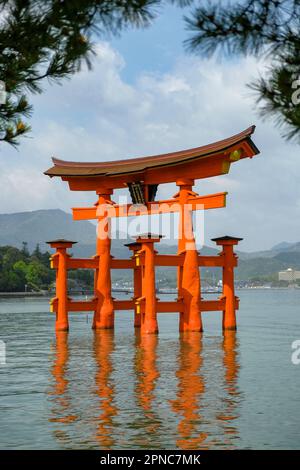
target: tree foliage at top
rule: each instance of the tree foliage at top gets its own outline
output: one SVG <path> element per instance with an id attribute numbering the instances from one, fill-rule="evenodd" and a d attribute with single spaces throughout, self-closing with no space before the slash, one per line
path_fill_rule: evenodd
<path id="1" fill-rule="evenodd" d="M 245 0 L 232 3 L 215 1 L 202 3 L 195 9 L 190 17 L 186 18 L 188 29 L 193 33 L 187 41 L 188 49 L 206 56 L 211 56 L 215 51 L 228 55 L 251 54 L 268 58 L 270 65 L 265 75 L 249 86 L 256 91 L 261 114 L 266 117 L 273 116 L 278 125 L 283 125 L 285 138 L 300 138 L 300 0 Z"/>
<path id="2" fill-rule="evenodd" d="M 28 132 L 30 126 L 23 120 L 31 114 L 32 108 L 29 103 L 28 93 L 41 93 L 43 80 L 47 79 L 53 82 L 57 82 L 72 75 L 79 70 L 84 60 L 90 68 L 93 51 L 92 35 L 116 34 L 128 26 L 144 27 L 150 24 L 155 14 L 155 7 L 159 5 L 160 0 L 5 0 L 0 2 L 0 78 L 5 84 L 8 99 L 5 104 L 0 105 L 0 140 L 5 141 L 13 145 L 17 145 L 20 137 Z"/>
<path id="3" fill-rule="evenodd" d="M 158 13 L 158 8 L 167 2 L 176 4 L 181 7 L 188 5 L 194 0 L 4 0 L 0 1 L 0 80 L 5 83 L 8 98 L 4 104 L 0 104 L 0 141 L 4 141 L 16 146 L 19 142 L 19 138 L 30 130 L 30 126 L 23 119 L 31 115 L 32 109 L 28 97 L 28 93 L 41 93 L 44 80 L 52 82 L 59 82 L 63 79 L 70 77 L 80 69 L 83 61 L 91 68 L 94 51 L 92 37 L 98 36 L 103 37 L 120 34 L 124 29 L 131 27 L 141 28 L 149 26 Z"/>
<path id="4" fill-rule="evenodd" d="M 120 34 L 127 27 L 145 27 L 151 24 L 162 6 L 166 3 L 174 3 L 181 7 L 195 4 L 186 20 L 191 36 L 187 41 L 188 49 L 207 56 L 219 51 L 228 55 L 249 54 L 267 57 L 270 65 L 265 75 L 250 85 L 256 92 L 262 116 L 274 116 L 278 124 L 285 125 L 285 137 L 290 138 L 300 138 L 300 0 L 238 0 L 234 1 L 196 0 L 36 0 L 0 0 L 0 80 L 5 82 L 8 98 L 5 104 L 0 104 L 0 139 L 16 146 L 20 137 L 28 132 L 30 128 L 26 120 L 33 110 L 29 102 L 29 93 L 41 93 L 44 81 L 57 82 L 70 77 L 79 70 L 83 61 L 91 68 L 93 53 L 92 37 Z"/>

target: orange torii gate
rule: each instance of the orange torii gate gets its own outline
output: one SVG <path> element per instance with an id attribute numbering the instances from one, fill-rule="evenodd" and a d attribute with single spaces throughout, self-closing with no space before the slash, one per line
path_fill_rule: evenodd
<path id="1" fill-rule="evenodd" d="M 192 214 L 194 210 L 226 207 L 226 192 L 201 196 L 193 191 L 194 180 L 211 177 L 228 173 L 232 163 L 247 157 L 251 158 L 259 153 L 251 137 L 256 127 L 252 126 L 243 132 L 227 139 L 205 146 L 173 153 L 154 156 L 107 162 L 69 162 L 53 159 L 54 166 L 44 173 L 51 177 L 60 177 L 63 181 L 67 181 L 72 191 L 96 191 L 98 198 L 95 206 L 90 208 L 73 208 L 73 216 L 74 220 L 98 219 L 96 255 L 89 259 L 77 259 L 70 257 L 67 251 L 75 242 L 62 239 L 48 242 L 57 251 L 52 257 L 51 264 L 56 270 L 56 296 L 51 302 L 51 309 L 56 312 L 56 330 L 68 330 L 68 311 L 94 311 L 93 329 L 108 329 L 114 327 L 114 311 L 134 309 L 134 327 L 140 327 L 143 334 L 158 332 L 157 312 L 180 312 L 179 331 L 202 331 L 201 311 L 223 310 L 223 329 L 236 330 L 236 320 L 235 313 L 239 302 L 234 292 L 234 269 L 237 265 L 237 258 L 232 248 L 242 239 L 228 236 L 213 239 L 222 249 L 218 256 L 202 256 L 197 253 L 192 224 Z M 116 259 L 111 256 L 111 241 L 109 229 L 109 220 L 113 217 L 164 213 L 179 212 L 179 220 L 178 251 L 177 255 L 160 255 L 155 251 L 154 244 L 160 241 L 161 235 L 145 234 L 137 236 L 135 242 L 127 245 L 132 252 L 131 259 Z M 95 269 L 94 298 L 88 301 L 74 301 L 67 296 L 67 270 L 80 268 Z M 161 301 L 156 298 L 155 283 L 155 266 L 177 266 L 178 299 L 174 301 Z M 202 300 L 199 266 L 214 267 L 223 267 L 223 295 L 217 300 Z M 111 269 L 132 269 L 134 274 L 134 297 L 130 300 L 115 300 L 111 294 Z M 171 200 L 155 201 L 158 184 L 175 182 L 180 190 Z M 116 205 L 111 199 L 114 189 L 118 189 L 128 187 L 133 204 Z"/>

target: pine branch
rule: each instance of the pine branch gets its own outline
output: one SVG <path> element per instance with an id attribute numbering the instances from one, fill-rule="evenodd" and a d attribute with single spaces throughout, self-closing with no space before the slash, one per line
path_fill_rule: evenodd
<path id="1" fill-rule="evenodd" d="M 90 69 L 92 64 L 93 48 L 90 38 L 91 33 L 96 33 L 101 37 L 108 34 L 119 34 L 124 28 L 133 27 L 145 27 L 149 25 L 156 15 L 156 8 L 161 4 L 161 0 L 74 0 L 70 1 L 52 0 L 6 0 L 1 2 L 2 20 L 0 24 L 0 79 L 5 82 L 9 98 L 5 104 L 0 106 L 0 139 L 15 146 L 19 143 L 19 137 L 27 133 L 30 129 L 29 125 L 23 123 L 22 118 L 30 115 L 32 108 L 28 105 L 26 95 L 30 93 L 42 93 L 44 81 L 58 82 L 70 77 L 79 70 L 83 61 Z"/>
<path id="2" fill-rule="evenodd" d="M 255 91 L 260 114 L 265 118 L 271 116 L 277 125 L 283 128 L 283 136 L 289 139 L 296 139 L 300 141 L 300 103 L 295 104 L 293 84 L 296 78 L 300 78 L 300 40 L 299 36 L 300 22 L 300 0 L 245 0 L 244 2 L 232 3 L 217 2 L 207 3 L 195 9 L 192 14 L 186 20 L 188 28 L 192 33 L 186 42 L 186 46 L 189 50 L 205 56 L 210 56 L 215 53 L 230 55 L 252 54 L 258 56 L 268 55 L 272 64 L 266 75 L 250 85 L 251 89 Z"/>

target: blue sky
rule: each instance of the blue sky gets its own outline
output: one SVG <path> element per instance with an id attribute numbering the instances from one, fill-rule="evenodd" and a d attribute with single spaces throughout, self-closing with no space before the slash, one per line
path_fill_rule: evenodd
<path id="1" fill-rule="evenodd" d="M 300 188 L 298 183 L 300 170 L 299 145 L 285 142 L 270 120 L 263 122 L 258 116 L 254 100 L 245 84 L 264 72 L 265 62 L 251 57 L 221 62 L 217 57 L 207 60 L 185 53 L 182 42 L 187 37 L 181 11 L 170 5 L 150 29 L 139 31 L 130 31 L 115 39 L 98 41 L 93 71 L 84 70 L 62 85 L 45 85 L 45 93 L 32 98 L 34 112 L 31 122 L 33 130 L 29 138 L 23 139 L 18 151 L 2 145 L 0 149 L 1 175 L 0 213 L 28 211 L 44 208 L 60 208 L 69 212 L 71 207 L 95 203 L 95 194 L 70 192 L 66 184 L 58 180 L 48 178 L 42 174 L 51 164 L 51 155 L 67 160 L 90 161 L 111 160 L 173 151 L 206 144 L 232 135 L 253 124 L 258 125 L 254 140 L 261 150 L 262 155 L 233 164 L 229 175 L 198 181 L 195 190 L 201 194 L 229 191 L 226 209 L 207 211 L 204 218 L 205 244 L 213 237 L 228 234 L 245 237 L 240 249 L 247 250 L 267 249 L 280 241 L 300 241 Z M 170 197 L 177 191 L 174 186 L 162 186 L 159 193 L 160 197 Z"/>
<path id="2" fill-rule="evenodd" d="M 184 14 L 190 10 L 186 7 L 181 9 L 172 5 L 167 5 L 162 10 L 163 13 L 158 15 L 152 26 L 143 30 L 130 30 L 118 38 L 113 38 L 111 42 L 112 46 L 118 50 L 122 56 L 126 58 L 126 67 L 122 74 L 123 79 L 129 82 L 134 83 L 141 71 L 150 73 L 159 72 L 164 73 L 171 69 L 179 56 L 185 54 L 183 41 L 187 38 L 188 34 L 185 30 Z"/>

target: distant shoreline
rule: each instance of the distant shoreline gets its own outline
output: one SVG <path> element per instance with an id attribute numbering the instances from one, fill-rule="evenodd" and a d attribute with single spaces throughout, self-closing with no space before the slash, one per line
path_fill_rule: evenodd
<path id="1" fill-rule="evenodd" d="M 0 299 L 13 298 L 47 298 L 49 299 L 55 296 L 55 292 L 0 292 Z M 295 290 L 300 289 L 299 287 L 266 287 L 261 286 L 257 287 L 237 287 L 235 291 L 248 290 L 246 291 L 252 290 L 250 291 L 262 290 L 266 291 L 275 290 Z M 87 291 L 85 292 L 79 291 L 77 292 L 70 292 L 69 295 L 72 296 L 89 296 L 93 295 L 93 291 Z M 202 294 L 220 294 L 222 293 L 217 291 L 215 292 L 202 292 Z M 120 291 L 125 294 L 129 294 L 133 292 L 124 290 Z M 164 294 L 164 292 L 159 292 L 159 294 Z M 116 289 L 117 293 L 118 289 Z"/>
<path id="2" fill-rule="evenodd" d="M 55 294 L 48 292 L 0 292 L 0 299 L 3 298 L 18 298 L 37 297 L 47 297 L 51 298 Z"/>
<path id="3" fill-rule="evenodd" d="M 46 292 L 0 292 L 0 299 L 9 298 L 49 298 L 49 299 L 55 296 L 55 292 L 50 292 L 44 291 Z M 83 294 L 82 291 L 74 292 L 70 293 L 70 295 L 75 295 L 73 296 L 80 295 L 91 295 L 92 291 L 83 292 Z"/>

